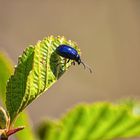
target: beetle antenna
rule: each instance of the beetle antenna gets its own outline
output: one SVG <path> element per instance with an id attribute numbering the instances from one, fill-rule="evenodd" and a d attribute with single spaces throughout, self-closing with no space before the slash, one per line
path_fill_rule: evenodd
<path id="1" fill-rule="evenodd" d="M 81 62 L 84 67 L 85 70 L 87 67 L 90 72 L 91 74 L 92 72 L 92 70 L 88 65 L 81 61 Z"/>
<path id="2" fill-rule="evenodd" d="M 84 67 L 84 69 L 86 69 L 86 65 L 81 61 L 80 64 L 81 62 Z"/>

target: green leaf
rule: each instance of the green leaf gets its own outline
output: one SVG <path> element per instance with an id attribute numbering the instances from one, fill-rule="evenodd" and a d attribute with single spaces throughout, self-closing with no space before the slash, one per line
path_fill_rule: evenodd
<path id="1" fill-rule="evenodd" d="M 4 104 L 5 103 L 6 93 L 6 87 L 7 81 L 12 73 L 13 73 L 13 69 L 12 64 L 11 62 L 5 54 L 0 52 L 0 94 L 1 100 L 3 103 Z"/>
<path id="2" fill-rule="evenodd" d="M 8 80 L 10 76 L 13 72 L 13 68 L 11 60 L 7 57 L 4 53 L 0 52 L 0 96 L 2 100 L 2 103 L 5 103 L 6 89 L 7 80 Z M 26 137 L 28 137 L 28 140 L 35 140 L 35 137 L 32 130 L 32 126 L 30 122 L 29 117 L 27 113 L 28 112 L 23 112 L 18 118 L 18 119 L 15 124 L 16 127 L 20 126 L 25 125 L 26 128 L 20 132 L 16 133 L 16 137 L 20 140 L 21 140 Z M 1 108 L 0 109 L 0 128 L 2 129 L 8 127 L 7 121 L 9 118 L 7 116 L 5 111 Z"/>
<path id="3" fill-rule="evenodd" d="M 59 130 L 61 130 L 61 128 L 60 124 L 55 121 L 49 120 L 42 122 L 38 128 L 37 132 L 40 140 L 53 140 L 57 139 L 57 137 L 59 134 Z"/>
<path id="4" fill-rule="evenodd" d="M 56 47 L 57 47 L 62 44 L 67 44 L 77 49 L 77 45 L 73 42 L 72 41 L 68 41 L 63 37 L 56 37 L 50 36 L 41 41 L 37 41 L 39 42 L 34 46 L 30 46 L 23 52 L 22 56 L 19 57 L 18 64 L 15 69 L 14 76 L 13 74 L 9 80 L 7 87 L 6 100 L 7 111 L 8 110 L 11 120 L 12 122 L 18 114 L 29 104 L 35 99 L 39 96 L 55 83 L 67 69 L 71 64 L 71 62 L 67 63 L 66 62 L 66 61 L 55 52 Z"/>
<path id="5" fill-rule="evenodd" d="M 16 134 L 16 137 L 20 140 L 25 140 L 25 138 L 28 138 L 28 140 L 35 140 L 36 138 L 33 133 L 31 121 L 30 120 L 27 112 L 25 111 L 21 113 L 17 119 L 15 125 L 15 127 L 22 126 L 24 125 L 26 127 L 24 129 Z"/>
<path id="6" fill-rule="evenodd" d="M 0 108 L 0 129 L 7 129 L 9 127 L 9 123 L 10 121 L 5 110 L 1 107 Z"/>
<path id="7" fill-rule="evenodd" d="M 127 138 L 136 137 L 140 136 L 140 116 L 134 113 L 132 109 L 131 110 L 129 106 L 123 105 L 115 105 L 108 103 L 96 103 L 91 105 L 83 104 L 76 107 L 72 110 L 67 113 L 62 119 L 58 121 L 56 126 L 52 120 L 51 124 L 49 120 L 48 124 L 46 121 L 44 124 L 44 126 L 42 125 L 39 127 L 43 126 L 41 130 L 40 128 L 39 131 L 40 140 L 109 140 L 119 138 Z"/>

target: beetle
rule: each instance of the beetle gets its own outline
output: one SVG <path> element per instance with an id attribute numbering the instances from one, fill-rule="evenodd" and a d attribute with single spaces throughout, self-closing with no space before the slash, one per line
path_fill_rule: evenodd
<path id="1" fill-rule="evenodd" d="M 61 45 L 59 45 L 56 49 L 56 53 L 62 57 L 68 59 L 67 63 L 71 60 L 73 60 L 77 62 L 79 64 L 77 65 L 83 64 L 84 68 L 88 68 L 91 74 L 92 72 L 91 68 L 82 61 L 79 54 L 78 54 L 77 50 L 73 48 L 70 46 L 63 44 Z M 75 64 L 74 62 L 73 64 Z"/>

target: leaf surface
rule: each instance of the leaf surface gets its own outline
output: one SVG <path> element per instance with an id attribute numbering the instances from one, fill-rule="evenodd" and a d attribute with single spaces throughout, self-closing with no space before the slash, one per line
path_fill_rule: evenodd
<path id="1" fill-rule="evenodd" d="M 0 108 L 0 129 L 6 129 L 8 127 L 9 123 L 9 119 L 5 110 L 1 107 Z"/>
<path id="2" fill-rule="evenodd" d="M 1 100 L 3 104 L 5 103 L 6 89 L 7 80 L 8 80 L 10 76 L 13 72 L 13 68 L 11 60 L 7 57 L 4 53 L 0 52 L 0 96 L 2 100 Z M 18 117 L 18 121 L 17 119 L 15 126 L 18 127 L 24 125 L 25 127 L 25 129 L 20 132 L 16 133 L 16 137 L 20 140 L 24 140 L 26 136 L 28 139 L 29 140 L 34 140 L 36 139 L 33 132 L 31 123 L 29 117 L 28 113 L 25 111 Z M 0 127 L 1 129 L 5 129 L 8 125 L 6 121 L 8 120 L 6 113 L 1 107 L 0 110 Z"/>
<path id="3" fill-rule="evenodd" d="M 76 44 L 75 43 L 71 41 L 67 41 L 64 37 L 55 37 L 52 36 L 45 38 L 41 41 L 37 41 L 39 42 L 34 46 L 29 46 L 18 59 L 18 63 L 15 69 L 14 73 L 9 80 L 7 87 L 6 100 L 6 105 L 12 122 L 18 114 L 28 105 L 35 99 L 39 96 L 55 83 L 67 69 L 71 64 L 72 60 L 68 63 L 61 57 L 57 54 L 55 50 L 59 45 L 64 44 L 70 45 L 76 49 L 78 49 Z"/>
<path id="4" fill-rule="evenodd" d="M 89 105 L 87 104 L 83 104 L 76 107 L 72 110 L 67 113 L 64 117 L 55 123 L 53 122 L 55 121 L 48 121 L 44 123 L 42 129 L 38 129 L 40 130 L 39 132 L 40 140 L 109 140 L 119 138 L 124 138 L 139 137 L 140 135 L 140 116 L 135 114 L 134 114 L 133 110 L 128 107 L 125 105 L 114 105 L 110 103 L 96 103 L 94 104 Z"/>
<path id="5" fill-rule="evenodd" d="M 0 95 L 2 103 L 5 104 L 6 92 L 6 87 L 7 81 L 12 73 L 13 73 L 13 70 L 12 63 L 4 53 L 0 52 Z"/>
<path id="6" fill-rule="evenodd" d="M 25 140 L 25 138 L 28 138 L 28 140 L 36 140 L 37 139 L 33 131 L 31 120 L 29 118 L 27 111 L 25 111 L 21 113 L 17 119 L 15 125 L 15 127 L 21 126 L 25 126 L 25 128 L 21 131 L 17 133 L 16 132 L 16 137 L 20 140 Z"/>

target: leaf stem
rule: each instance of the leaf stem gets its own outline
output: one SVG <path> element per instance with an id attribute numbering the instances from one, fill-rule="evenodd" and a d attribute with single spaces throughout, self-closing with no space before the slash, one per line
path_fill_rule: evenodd
<path id="1" fill-rule="evenodd" d="M 8 137 L 4 137 L 2 136 L 1 135 L 0 140 L 8 140 Z"/>

